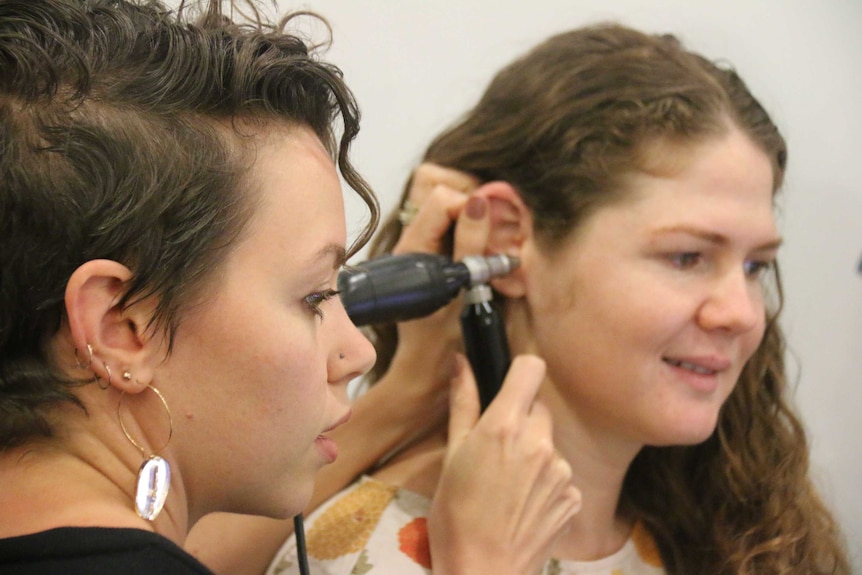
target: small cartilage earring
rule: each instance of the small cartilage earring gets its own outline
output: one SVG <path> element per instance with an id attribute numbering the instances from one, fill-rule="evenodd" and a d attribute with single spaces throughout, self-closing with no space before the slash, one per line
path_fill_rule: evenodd
<path id="1" fill-rule="evenodd" d="M 129 371 L 125 371 L 122 375 L 122 379 L 125 381 L 130 381 L 132 378 L 132 376 L 130 372 Z"/>
<path id="2" fill-rule="evenodd" d="M 92 363 L 93 349 L 91 345 L 87 343 L 88 359 L 86 365 L 82 364 L 78 356 L 77 348 L 74 349 L 75 359 L 76 364 L 79 369 L 89 369 Z"/>
<path id="3" fill-rule="evenodd" d="M 102 379 L 97 376 L 97 380 L 99 384 L 99 387 L 103 390 L 107 390 L 112 384 L 112 376 L 111 371 L 109 367 L 106 362 L 102 362 L 106 371 L 108 377 L 107 381 L 103 387 L 102 383 Z"/>
<path id="4" fill-rule="evenodd" d="M 152 385 L 146 386 L 153 391 L 161 402 L 167 414 L 169 425 L 169 432 L 167 440 L 161 448 L 154 451 L 148 456 L 145 448 L 134 440 L 124 425 L 121 411 L 123 400 L 126 396 L 125 391 L 121 394 L 117 409 L 117 415 L 121 429 L 126 438 L 140 451 L 144 460 L 138 471 L 135 500 L 135 508 L 138 515 L 145 520 L 152 521 L 159 515 L 165 503 L 170 487 L 171 470 L 168 461 L 157 454 L 168 446 L 172 436 L 172 418 L 170 410 L 164 396 Z"/>

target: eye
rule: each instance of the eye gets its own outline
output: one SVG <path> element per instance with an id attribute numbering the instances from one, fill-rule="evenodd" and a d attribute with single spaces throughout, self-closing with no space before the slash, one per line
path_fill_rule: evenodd
<path id="1" fill-rule="evenodd" d="M 753 279 L 758 279 L 760 278 L 773 267 L 774 262 L 766 260 L 746 260 L 744 264 L 744 269 L 746 277 Z"/>
<path id="2" fill-rule="evenodd" d="M 702 258 L 702 254 L 698 252 L 682 252 L 678 253 L 669 254 L 668 258 L 672 265 L 677 268 L 683 270 L 691 269 L 700 262 Z"/>
<path id="3" fill-rule="evenodd" d="M 323 303 L 339 295 L 340 291 L 332 289 L 321 291 L 310 294 L 304 298 L 304 302 L 313 313 L 322 319 L 324 316 L 321 306 Z"/>

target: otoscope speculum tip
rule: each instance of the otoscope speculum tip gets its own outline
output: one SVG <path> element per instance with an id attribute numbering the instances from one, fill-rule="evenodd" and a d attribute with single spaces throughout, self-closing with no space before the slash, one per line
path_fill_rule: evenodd
<path id="1" fill-rule="evenodd" d="M 470 285 L 473 286 L 486 283 L 491 279 L 504 276 L 510 273 L 519 266 L 519 261 L 517 257 L 511 256 L 504 254 L 498 254 L 490 256 L 465 256 L 462 261 L 467 267 L 470 273 Z"/>

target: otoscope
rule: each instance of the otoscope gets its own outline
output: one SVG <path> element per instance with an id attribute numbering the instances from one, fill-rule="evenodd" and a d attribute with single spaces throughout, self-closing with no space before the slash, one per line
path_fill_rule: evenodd
<path id="1" fill-rule="evenodd" d="M 488 256 L 469 256 L 458 262 L 439 254 L 411 253 L 399 255 L 384 256 L 344 270 L 338 276 L 338 287 L 343 304 L 351 320 L 358 326 L 409 320 L 429 315 L 454 299 L 463 288 L 467 288 L 461 322 L 466 354 L 476 377 L 482 409 L 486 408 L 498 391 L 510 364 L 510 354 L 503 323 L 498 312 L 492 304 L 492 291 L 487 282 L 491 279 L 509 274 L 518 264 L 518 259 L 503 254 Z"/>
<path id="2" fill-rule="evenodd" d="M 466 354 L 473 370 L 479 391 L 481 408 L 486 409 L 501 386 L 510 364 L 510 353 L 503 323 L 492 303 L 493 296 L 488 280 L 510 273 L 519 263 L 517 258 L 503 255 L 465 257 L 460 263 L 442 255 L 421 253 L 410 254 L 384 256 L 346 269 L 338 275 L 338 288 L 342 302 L 351 320 L 357 326 L 411 320 L 429 315 L 454 299 L 462 288 L 467 288 L 461 322 Z M 300 575 L 309 575 L 309 570 L 306 553 L 303 516 L 299 514 L 293 517 Z"/>

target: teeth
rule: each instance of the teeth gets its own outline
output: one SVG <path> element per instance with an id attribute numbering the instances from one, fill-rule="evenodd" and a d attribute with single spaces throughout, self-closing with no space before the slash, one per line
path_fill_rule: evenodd
<path id="1" fill-rule="evenodd" d="M 713 370 L 684 361 L 670 359 L 665 360 L 671 364 L 700 374 L 711 375 L 716 374 L 715 370 Z"/>

